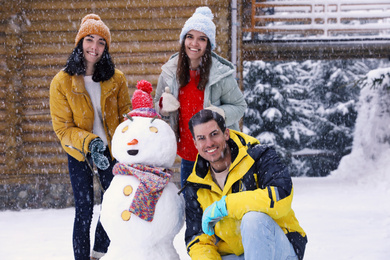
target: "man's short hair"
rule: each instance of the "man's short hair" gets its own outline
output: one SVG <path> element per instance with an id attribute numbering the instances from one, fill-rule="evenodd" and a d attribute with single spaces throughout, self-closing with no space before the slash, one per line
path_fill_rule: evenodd
<path id="1" fill-rule="evenodd" d="M 214 120 L 216 121 L 219 127 L 222 131 L 223 132 L 225 132 L 226 128 L 226 124 L 224 118 L 218 113 L 214 111 L 207 109 L 203 109 L 194 115 L 190 120 L 188 124 L 189 125 L 189 129 L 194 139 L 195 139 L 194 132 L 194 127 L 197 125 L 209 122 L 209 121 Z"/>

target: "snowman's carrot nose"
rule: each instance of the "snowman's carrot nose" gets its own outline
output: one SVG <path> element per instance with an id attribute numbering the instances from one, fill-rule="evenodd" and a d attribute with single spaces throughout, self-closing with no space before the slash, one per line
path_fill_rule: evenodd
<path id="1" fill-rule="evenodd" d="M 134 139 L 126 144 L 130 145 L 134 145 L 138 144 L 138 140 L 136 139 Z"/>

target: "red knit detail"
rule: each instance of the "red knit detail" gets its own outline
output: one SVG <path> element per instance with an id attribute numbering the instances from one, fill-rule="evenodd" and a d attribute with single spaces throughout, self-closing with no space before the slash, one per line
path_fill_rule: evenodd
<path id="1" fill-rule="evenodd" d="M 142 80 L 137 82 L 137 87 L 138 89 L 133 93 L 132 102 L 132 108 L 135 109 L 148 107 L 146 108 L 152 108 L 154 107 L 153 103 L 153 99 L 150 93 L 152 92 L 153 88 L 152 89 L 152 84 L 145 80 Z"/>
<path id="2" fill-rule="evenodd" d="M 200 76 L 196 71 L 190 71 L 190 82 L 184 87 L 180 88 L 179 93 L 179 100 L 180 104 L 179 113 L 179 125 L 180 137 L 178 142 L 177 153 L 180 157 L 186 160 L 192 161 L 196 161 L 196 156 L 198 152 L 194 145 L 192 135 L 188 127 L 188 123 L 192 116 L 198 112 L 203 109 L 204 97 L 204 92 L 196 88 L 199 82 Z"/>
<path id="3" fill-rule="evenodd" d="M 149 94 L 153 91 L 152 84 L 149 82 L 145 80 L 140 80 L 142 81 L 137 81 L 137 85 L 136 87 L 141 90 L 148 93 Z"/>

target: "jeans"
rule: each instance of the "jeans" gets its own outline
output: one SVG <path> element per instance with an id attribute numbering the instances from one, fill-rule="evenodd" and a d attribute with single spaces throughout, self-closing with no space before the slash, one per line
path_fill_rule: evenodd
<path id="1" fill-rule="evenodd" d="M 252 211 L 254 212 L 249 212 L 244 215 L 241 222 L 241 231 L 242 241 L 244 248 L 244 254 L 239 256 L 231 255 L 223 256 L 221 260 L 258 260 L 262 259 L 273 260 L 296 260 L 298 259 L 292 245 L 282 230 L 271 217 L 264 213 Z"/>
<path id="2" fill-rule="evenodd" d="M 93 174 L 86 161 L 80 162 L 68 154 L 68 165 L 75 203 L 75 216 L 73 230 L 73 247 L 75 260 L 90 260 L 90 228 L 92 220 L 94 203 L 93 178 Z M 99 220 L 97 224 L 93 250 L 97 252 L 105 253 L 107 252 L 110 241 Z M 115 161 L 112 161 L 108 147 L 105 152 L 105 156 L 110 160 L 110 167 L 104 171 L 98 169 L 101 184 L 106 191 L 113 177 L 112 171 Z M 88 161 L 93 165 L 90 155 L 88 156 Z"/>
<path id="3" fill-rule="evenodd" d="M 181 161 L 181 169 L 180 167 L 181 175 L 181 187 L 183 187 L 187 179 L 192 172 L 195 162 L 193 161 L 191 161 L 183 159 Z M 185 192 L 185 191 L 186 190 L 182 191 Z"/>

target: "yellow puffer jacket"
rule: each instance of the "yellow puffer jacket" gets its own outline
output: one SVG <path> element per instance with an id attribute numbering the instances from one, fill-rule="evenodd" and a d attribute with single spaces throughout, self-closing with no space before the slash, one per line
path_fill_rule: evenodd
<path id="1" fill-rule="evenodd" d="M 250 211 L 257 211 L 267 213 L 280 226 L 294 247 L 299 259 L 302 259 L 307 240 L 305 232 L 300 226 L 291 207 L 293 192 L 292 180 L 285 166 L 280 161 L 274 149 L 266 145 L 262 145 L 254 138 L 239 132 L 230 130 L 230 139 L 228 143 L 232 153 L 232 161 L 223 191 L 216 185 L 211 176 L 208 162 L 198 155 L 193 171 L 187 180 L 187 186 L 185 190 L 186 206 L 186 233 L 185 237 L 189 254 L 192 259 L 205 259 L 216 260 L 221 259 L 221 255 L 232 254 L 240 255 L 244 253 L 240 231 L 241 220 L 244 214 Z M 228 216 L 219 221 L 215 226 L 215 236 L 209 236 L 203 233 L 201 226 L 203 211 L 214 202 L 220 200 L 225 194 Z"/>
<path id="2" fill-rule="evenodd" d="M 91 140 L 99 136 L 92 133 L 93 128 L 94 116 L 92 102 L 84 85 L 84 79 L 82 75 L 78 76 L 72 76 L 61 70 L 53 79 L 50 86 L 50 109 L 53 128 L 63 147 L 68 154 L 80 161 L 84 161 L 84 156 L 74 149 L 65 146 L 70 145 L 86 153 L 89 152 L 88 146 Z M 113 77 L 106 81 L 100 82 L 101 88 L 101 103 L 104 128 L 109 146 L 111 152 L 111 140 L 116 128 L 123 120 L 123 114 L 130 112 L 131 103 L 126 79 L 123 73 L 116 69 Z"/>

